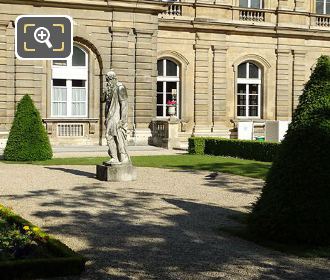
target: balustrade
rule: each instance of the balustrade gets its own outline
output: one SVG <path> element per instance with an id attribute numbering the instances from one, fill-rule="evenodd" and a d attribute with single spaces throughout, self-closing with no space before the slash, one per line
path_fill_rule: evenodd
<path id="1" fill-rule="evenodd" d="M 152 131 L 153 137 L 160 139 L 168 138 L 168 121 L 166 120 L 157 120 L 152 122 Z"/>
<path id="2" fill-rule="evenodd" d="M 316 25 L 322 27 L 330 27 L 330 17 L 321 16 L 317 16 L 316 19 Z"/>
<path id="3" fill-rule="evenodd" d="M 261 11 L 251 10 L 240 10 L 239 13 L 239 19 L 242 21 L 247 21 L 260 22 L 264 22 L 265 20 L 265 12 Z"/>
<path id="4" fill-rule="evenodd" d="M 168 10 L 162 13 L 162 15 L 175 16 L 181 16 L 182 14 L 182 8 L 181 3 L 177 3 L 173 2 L 168 5 Z"/>

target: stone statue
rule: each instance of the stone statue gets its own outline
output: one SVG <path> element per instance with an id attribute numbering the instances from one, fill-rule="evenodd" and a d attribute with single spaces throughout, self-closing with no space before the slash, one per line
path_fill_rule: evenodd
<path id="1" fill-rule="evenodd" d="M 115 72 L 111 69 L 106 75 L 106 88 L 102 95 L 101 101 L 106 103 L 105 108 L 105 118 L 106 136 L 107 144 L 109 149 L 108 152 L 111 158 L 110 160 L 104 163 L 107 165 L 130 164 L 130 159 L 127 150 L 127 129 L 128 125 L 127 121 L 128 109 L 128 98 L 126 89 L 124 85 L 120 82 L 118 82 Z"/>

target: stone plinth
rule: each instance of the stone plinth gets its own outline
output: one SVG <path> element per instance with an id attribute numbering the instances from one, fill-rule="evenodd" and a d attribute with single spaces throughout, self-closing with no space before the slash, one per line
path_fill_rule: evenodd
<path id="1" fill-rule="evenodd" d="M 136 168 L 131 164 L 109 165 L 101 164 L 103 165 L 97 165 L 96 168 L 96 178 L 102 181 L 110 181 L 114 182 L 129 181 L 135 181 L 137 176 Z"/>
<path id="2" fill-rule="evenodd" d="M 168 122 L 168 139 L 166 148 L 169 149 L 177 148 L 180 147 L 180 140 L 178 136 L 179 127 L 180 123 L 179 119 L 177 117 L 171 116 Z"/>

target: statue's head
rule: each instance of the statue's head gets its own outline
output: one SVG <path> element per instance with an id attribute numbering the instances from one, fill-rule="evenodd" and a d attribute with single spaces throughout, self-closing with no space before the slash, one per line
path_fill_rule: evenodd
<path id="1" fill-rule="evenodd" d="M 106 81 L 109 82 L 113 82 L 117 80 L 117 78 L 115 73 L 111 68 L 110 70 L 106 75 Z"/>

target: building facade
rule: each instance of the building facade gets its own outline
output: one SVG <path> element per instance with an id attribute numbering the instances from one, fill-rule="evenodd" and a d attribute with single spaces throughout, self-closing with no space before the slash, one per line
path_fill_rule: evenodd
<path id="1" fill-rule="evenodd" d="M 238 122 L 253 121 L 256 134 L 263 134 L 265 120 L 290 120 L 302 90 L 318 57 L 323 54 L 330 54 L 330 0 L 183 0 L 179 1 L 127 0 L 43 0 L 34 1 L 0 0 L 0 146 L 5 144 L 13 119 L 17 103 L 24 94 L 30 94 L 40 111 L 51 141 L 55 145 L 95 145 L 104 143 L 104 106 L 100 102 L 100 94 L 104 87 L 104 74 L 112 68 L 127 88 L 129 96 L 129 116 L 130 142 L 136 144 L 152 144 L 170 147 L 181 147 L 190 135 L 236 137 Z M 26 14 L 49 15 L 68 15 L 73 18 L 74 34 L 74 49 L 72 58 L 65 61 L 24 61 L 16 59 L 14 49 L 15 20 L 17 16 Z M 169 118 L 168 108 L 173 101 L 177 104 L 174 117 Z"/>

